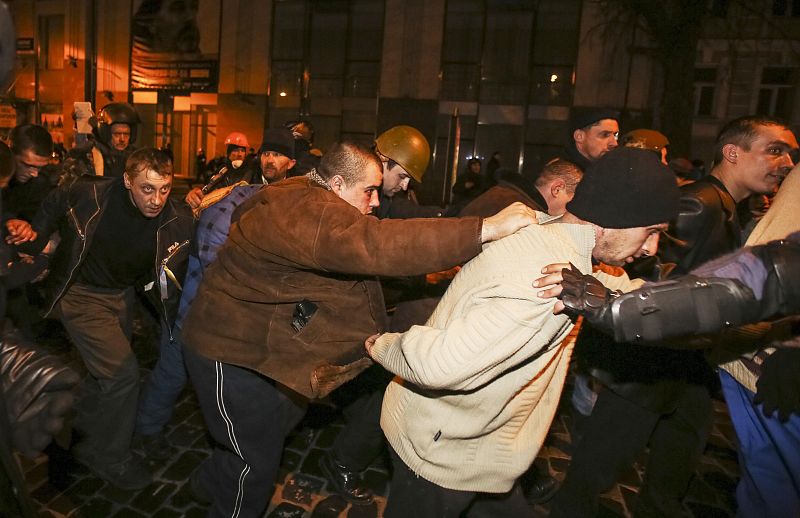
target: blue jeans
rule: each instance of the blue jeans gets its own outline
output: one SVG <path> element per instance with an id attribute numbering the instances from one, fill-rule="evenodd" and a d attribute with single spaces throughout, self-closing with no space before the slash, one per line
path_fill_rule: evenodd
<path id="1" fill-rule="evenodd" d="M 753 404 L 754 394 L 723 370 L 719 370 L 725 399 L 739 443 L 739 460 L 741 476 L 736 492 L 738 508 L 737 516 L 749 518 L 754 517 L 775 518 L 793 516 L 800 516 L 800 416 L 792 414 L 787 422 L 783 423 L 776 418 L 763 416 L 762 406 Z"/>
<path id="2" fill-rule="evenodd" d="M 151 435 L 161 433 L 172 417 L 176 402 L 187 381 L 187 375 L 183 357 L 182 348 L 181 329 L 176 326 L 173 330 L 171 339 L 166 324 L 162 321 L 159 358 L 150 375 L 140 395 L 136 425 L 136 432 L 143 435 Z"/>

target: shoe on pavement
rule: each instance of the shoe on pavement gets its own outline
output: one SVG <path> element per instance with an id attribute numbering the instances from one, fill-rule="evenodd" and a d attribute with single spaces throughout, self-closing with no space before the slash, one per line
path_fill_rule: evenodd
<path id="1" fill-rule="evenodd" d="M 522 487 L 523 493 L 528 503 L 532 505 L 545 503 L 554 497 L 560 486 L 560 482 L 548 473 L 542 473 L 534 469 L 532 473 L 526 473 L 527 477 L 522 482 Z"/>
<path id="2" fill-rule="evenodd" d="M 329 483 L 329 488 L 342 496 L 349 501 L 356 504 L 367 504 L 372 502 L 374 498 L 373 491 L 364 484 L 360 472 L 352 471 L 335 460 L 332 454 L 328 452 L 321 457 L 319 463 L 321 470 L 326 477 Z"/>
<path id="3" fill-rule="evenodd" d="M 212 499 L 208 491 L 204 488 L 200 479 L 200 471 L 202 464 L 200 465 L 191 474 L 189 478 L 189 489 L 194 500 L 203 505 L 208 505 L 212 503 Z"/>
<path id="4" fill-rule="evenodd" d="M 74 448 L 73 455 L 76 460 L 87 467 L 93 474 L 118 488 L 126 490 L 136 490 L 146 488 L 152 481 L 152 476 L 142 461 L 136 456 L 131 454 L 123 460 L 115 463 L 106 463 L 99 461 L 95 455 L 86 452 L 86 448 Z"/>
<path id="5" fill-rule="evenodd" d="M 134 436 L 132 445 L 133 449 L 143 454 L 146 458 L 154 460 L 168 460 L 172 458 L 174 454 L 174 449 L 168 441 L 164 433 L 160 432 L 152 435 L 136 434 Z"/>

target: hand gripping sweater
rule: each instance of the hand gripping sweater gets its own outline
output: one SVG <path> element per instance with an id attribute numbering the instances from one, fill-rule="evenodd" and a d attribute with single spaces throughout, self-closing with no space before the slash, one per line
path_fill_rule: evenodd
<path id="1" fill-rule="evenodd" d="M 551 314 L 556 299 L 539 299 L 530 283 L 540 276 L 543 265 L 570 261 L 582 271 L 591 271 L 591 254 L 595 241 L 592 225 L 554 223 L 532 226 L 488 246 L 460 271 L 425 326 L 415 326 L 403 334 L 389 333 L 382 335 L 370 351 L 374 359 L 397 376 L 387 388 L 380 423 L 391 446 L 413 472 L 440 486 L 456 490 L 501 493 L 510 490 L 516 479 L 530 466 L 542 444 L 556 410 L 568 367 L 571 349 L 561 343 L 574 325 L 567 316 Z M 616 288 L 625 284 L 617 278 Z"/>

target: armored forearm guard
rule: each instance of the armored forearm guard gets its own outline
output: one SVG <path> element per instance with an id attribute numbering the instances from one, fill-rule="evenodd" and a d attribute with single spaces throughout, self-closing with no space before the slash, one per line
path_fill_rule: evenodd
<path id="1" fill-rule="evenodd" d="M 609 310 L 602 313 L 602 322 L 590 322 L 612 334 L 617 342 L 656 342 L 666 338 L 692 334 L 703 334 L 717 332 L 727 328 L 758 320 L 758 304 L 751 290 L 738 281 L 732 279 L 685 276 L 678 280 L 655 283 L 630 293 L 621 294 L 612 301 Z"/>

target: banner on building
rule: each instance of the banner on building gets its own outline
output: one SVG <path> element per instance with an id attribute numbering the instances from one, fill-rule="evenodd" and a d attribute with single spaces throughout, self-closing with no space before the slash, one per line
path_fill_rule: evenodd
<path id="1" fill-rule="evenodd" d="M 220 18 L 221 0 L 133 0 L 132 28 L 133 42 L 131 53 L 131 90 L 158 90 L 215 92 L 218 84 L 218 58 L 220 34 Z"/>

